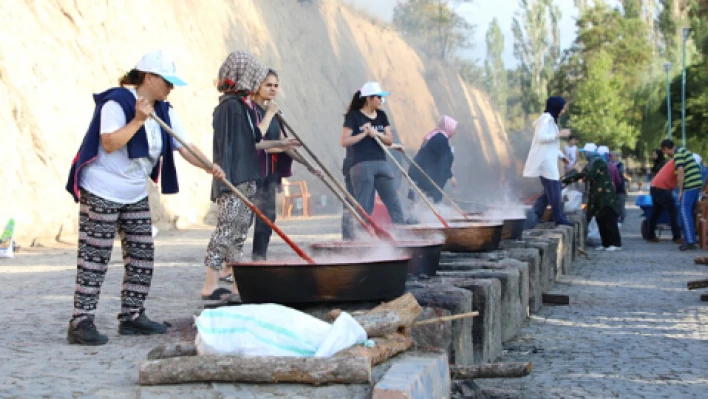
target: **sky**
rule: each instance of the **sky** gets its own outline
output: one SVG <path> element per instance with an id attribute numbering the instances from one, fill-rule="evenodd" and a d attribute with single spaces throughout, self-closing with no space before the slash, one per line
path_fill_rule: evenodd
<path id="1" fill-rule="evenodd" d="M 486 56 L 486 41 L 485 36 L 490 23 L 496 17 L 504 35 L 505 42 L 504 51 L 504 60 L 506 68 L 512 68 L 518 63 L 513 54 L 513 37 L 511 29 L 514 14 L 519 8 L 519 0 L 474 0 L 471 4 L 460 3 L 456 8 L 457 12 L 471 23 L 476 26 L 476 30 L 474 42 L 475 48 L 469 52 L 464 52 L 462 56 L 483 61 Z M 578 14 L 572 0 L 555 0 L 555 4 L 559 6 L 562 16 L 560 25 L 561 43 L 561 51 L 571 46 L 576 36 L 575 20 Z M 390 22 L 392 18 L 393 10 L 397 0 L 344 0 L 359 8 L 364 9 L 384 20 Z"/>

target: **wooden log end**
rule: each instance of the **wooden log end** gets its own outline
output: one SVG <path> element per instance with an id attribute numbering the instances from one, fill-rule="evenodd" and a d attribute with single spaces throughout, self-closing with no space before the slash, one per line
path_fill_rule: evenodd
<path id="1" fill-rule="evenodd" d="M 688 290 L 700 289 L 701 288 L 707 288 L 708 286 L 708 280 L 695 280 L 693 281 L 688 281 L 687 286 Z"/>
<path id="2" fill-rule="evenodd" d="M 569 296 L 560 294 L 550 294 L 542 293 L 542 303 L 552 305 L 569 305 Z"/>
<path id="3" fill-rule="evenodd" d="M 708 294 L 702 294 L 700 297 L 701 301 L 708 302 Z"/>

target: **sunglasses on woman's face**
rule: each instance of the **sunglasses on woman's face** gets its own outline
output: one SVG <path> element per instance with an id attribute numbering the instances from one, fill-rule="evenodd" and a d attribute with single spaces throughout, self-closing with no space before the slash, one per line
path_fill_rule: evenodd
<path id="1" fill-rule="evenodd" d="M 382 99 L 382 96 L 378 95 L 369 96 L 372 98 L 376 98 L 380 100 Z"/>

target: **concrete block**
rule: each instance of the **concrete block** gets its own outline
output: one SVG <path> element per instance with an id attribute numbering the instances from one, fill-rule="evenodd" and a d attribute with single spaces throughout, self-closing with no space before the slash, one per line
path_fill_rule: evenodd
<path id="1" fill-rule="evenodd" d="M 416 326 L 411 329 L 411 333 L 414 344 L 414 348 L 424 349 L 429 348 L 438 348 L 449 354 L 453 353 L 452 352 L 453 334 L 451 321 L 443 323 L 433 323 Z M 451 314 L 449 310 L 436 307 L 423 307 L 423 311 L 416 320 L 423 320 L 447 316 Z"/>
<path id="2" fill-rule="evenodd" d="M 544 276 L 550 275 L 549 269 L 551 266 L 550 261 L 549 246 L 549 242 L 535 241 L 525 241 L 528 247 L 529 248 L 538 249 L 540 258 L 539 267 L 539 281 L 541 293 L 547 292 L 550 287 L 548 287 L 547 281 L 544 281 Z"/>
<path id="3" fill-rule="evenodd" d="M 454 262 L 440 263 L 440 270 L 447 271 L 460 271 L 482 269 L 503 269 L 508 267 L 517 269 L 519 272 L 519 289 L 518 298 L 520 302 L 518 307 L 522 321 L 528 317 L 529 313 L 529 273 L 528 264 L 514 259 L 510 259 L 507 253 L 503 251 L 492 251 L 494 252 L 482 253 L 468 254 L 466 258 L 458 258 Z"/>
<path id="4" fill-rule="evenodd" d="M 542 295 L 540 280 L 541 255 L 539 249 L 535 248 L 512 248 L 504 251 L 508 257 L 526 263 L 528 270 L 528 301 L 530 313 L 537 313 L 540 309 L 542 305 Z"/>
<path id="5" fill-rule="evenodd" d="M 525 241 L 509 240 L 502 240 L 500 243 L 500 250 L 512 249 L 521 248 L 527 248 L 528 246 L 527 242 Z"/>
<path id="6" fill-rule="evenodd" d="M 413 353 L 394 365 L 386 372 L 381 380 L 374 386 L 372 399 L 402 399 L 425 398 L 450 398 L 451 383 L 447 354 L 417 354 Z"/>
<path id="7" fill-rule="evenodd" d="M 577 249 L 585 250 L 585 239 L 587 235 L 587 221 L 585 213 L 575 213 L 577 214 L 568 215 L 568 220 L 574 223 L 576 228 L 575 233 L 575 252 L 577 257 Z"/>
<path id="8" fill-rule="evenodd" d="M 569 274 L 572 260 L 571 255 L 572 242 L 571 239 L 572 234 L 568 231 L 569 227 L 563 226 L 554 226 L 551 228 L 546 228 L 549 226 L 543 226 L 543 228 L 537 229 L 544 232 L 543 234 L 546 238 L 555 239 L 560 239 L 558 254 L 558 260 L 556 270 L 556 279 L 562 275 L 566 275 Z"/>
<path id="9" fill-rule="evenodd" d="M 471 291 L 473 295 L 473 310 L 479 312 L 479 316 L 474 318 L 472 337 L 475 364 L 480 364 L 497 361 L 502 355 L 502 341 L 501 322 L 502 316 L 501 293 L 501 282 L 497 279 L 467 278 L 448 278 L 443 278 L 446 283 Z"/>
<path id="10" fill-rule="evenodd" d="M 559 237 L 554 239 L 546 235 L 547 233 L 541 230 L 533 230 L 524 232 L 524 239 L 531 242 L 539 242 L 547 244 L 547 249 L 544 253 L 544 255 L 548 255 L 548 268 L 542 269 L 541 280 L 542 289 L 544 293 L 550 290 L 555 284 L 557 273 L 559 266 L 562 270 L 562 255 L 560 251 L 562 247 L 562 241 Z"/>
<path id="11" fill-rule="evenodd" d="M 518 269 L 512 268 L 503 268 L 495 269 L 491 268 L 489 269 L 482 269 L 462 271 L 438 271 L 439 275 L 445 277 L 491 278 L 495 278 L 499 280 L 501 284 L 501 313 L 502 343 L 512 339 L 518 334 L 523 324 L 525 311 L 522 307 L 522 302 L 520 298 L 520 273 Z"/>
<path id="12" fill-rule="evenodd" d="M 412 293 L 420 305 L 426 307 L 430 307 L 448 310 L 452 315 L 470 312 L 473 310 L 473 294 L 468 290 L 455 287 L 450 285 L 434 283 L 432 278 L 430 283 L 418 282 L 413 282 L 408 285 L 407 290 Z M 452 343 L 450 348 L 441 348 L 449 351 L 449 357 L 452 364 L 461 365 L 465 365 L 474 364 L 472 337 L 474 318 L 464 318 L 445 323 L 452 325 Z"/>

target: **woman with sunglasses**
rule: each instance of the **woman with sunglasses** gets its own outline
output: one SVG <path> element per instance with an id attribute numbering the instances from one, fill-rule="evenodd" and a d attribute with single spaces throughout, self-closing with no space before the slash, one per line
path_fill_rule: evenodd
<path id="1" fill-rule="evenodd" d="M 135 335 L 164 334 L 168 328 L 165 324 L 152 321 L 145 315 L 144 307 L 153 275 L 154 248 L 147 182 L 148 176 L 157 182 L 159 175 L 163 195 L 178 193 L 178 185 L 173 153 L 176 149 L 183 158 L 193 165 L 203 168 L 200 162 L 183 146 L 149 117 L 154 113 L 169 126 L 179 138 L 187 142 L 184 126 L 166 99 L 174 87 L 187 85 L 176 74 L 174 62 L 159 50 L 144 55 L 135 67 L 120 80 L 120 87 L 94 95 L 96 106 L 93 117 L 71 169 L 66 188 L 80 205 L 78 255 L 73 317 L 70 322 L 67 337 L 69 343 L 85 345 L 104 345 L 108 340 L 107 336 L 98 332 L 94 323 L 95 313 L 101 289 L 111 256 L 116 231 L 120 234 L 125 270 L 122 287 L 118 334 Z M 218 179 L 225 174 L 215 163 L 213 168 L 206 171 Z M 199 155 L 204 155 L 193 145 L 189 145 Z"/>
<path id="2" fill-rule="evenodd" d="M 404 216 L 395 185 L 394 174 L 387 160 L 387 156 L 384 149 L 377 143 L 376 139 L 380 140 L 384 145 L 389 146 L 393 144 L 393 137 L 387 115 L 381 108 L 383 97 L 388 96 L 389 92 L 384 92 L 377 82 L 367 82 L 362 88 L 355 93 L 348 108 L 340 139 L 340 144 L 348 149 L 348 171 L 354 192 L 354 196 L 368 214 L 373 212 L 376 191 L 387 209 L 393 224 L 404 224 Z"/>

